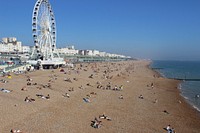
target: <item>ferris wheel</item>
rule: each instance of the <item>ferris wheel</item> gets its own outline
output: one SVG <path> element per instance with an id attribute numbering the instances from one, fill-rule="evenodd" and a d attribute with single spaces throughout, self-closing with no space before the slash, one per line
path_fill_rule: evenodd
<path id="1" fill-rule="evenodd" d="M 56 24 L 55 17 L 53 11 L 49 2 L 49 0 L 37 0 L 34 7 L 32 17 L 32 32 L 35 46 L 31 57 L 36 56 L 33 58 L 37 59 L 46 60 L 52 59 L 56 56 L 59 57 L 58 53 L 56 51 Z"/>

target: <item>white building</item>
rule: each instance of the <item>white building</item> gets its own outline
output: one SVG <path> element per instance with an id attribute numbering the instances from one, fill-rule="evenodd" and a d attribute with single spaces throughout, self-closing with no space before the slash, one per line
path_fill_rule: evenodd
<path id="1" fill-rule="evenodd" d="M 22 52 L 25 53 L 31 53 L 31 50 L 30 46 L 22 46 Z"/>
<path id="2" fill-rule="evenodd" d="M 93 51 L 91 50 L 85 50 L 85 55 L 92 56 L 93 56 Z"/>
<path id="3" fill-rule="evenodd" d="M 17 40 L 16 38 L 12 37 L 8 38 L 2 38 L 2 43 L 0 43 L 0 52 L 7 53 L 23 52 L 22 51 L 22 42 L 18 41 Z"/>
<path id="4" fill-rule="evenodd" d="M 9 50 L 9 49 L 8 45 L 6 45 L 2 43 L 0 43 L 0 52 L 8 52 Z"/>
<path id="5" fill-rule="evenodd" d="M 101 52 L 97 50 L 79 50 L 78 53 L 79 55 L 92 56 L 108 57 L 113 57 L 122 58 L 126 58 L 126 56 L 117 54 L 113 54 L 104 52 Z"/>
<path id="6" fill-rule="evenodd" d="M 93 50 L 93 56 L 100 56 L 100 51 L 96 50 Z"/>
<path id="7" fill-rule="evenodd" d="M 106 52 L 99 52 L 99 56 L 102 57 L 106 57 Z"/>
<path id="8" fill-rule="evenodd" d="M 2 43 L 8 43 L 8 38 L 2 38 Z"/>
<path id="9" fill-rule="evenodd" d="M 97 50 L 79 50 L 78 53 L 80 55 L 93 56 L 100 56 L 100 52 Z"/>
<path id="10" fill-rule="evenodd" d="M 10 37 L 8 38 L 2 38 L 2 42 L 0 42 L 0 53 L 32 53 L 32 51 L 34 48 L 33 46 L 32 48 L 29 46 L 22 46 L 22 42 L 16 40 L 18 39 L 14 37 Z M 101 52 L 97 50 L 76 50 L 73 45 L 71 46 L 67 46 L 69 47 L 57 49 L 57 52 L 60 54 L 71 55 L 71 56 L 80 54 L 78 55 L 92 56 L 109 57 L 116 57 L 123 58 L 127 58 L 126 56 L 117 54 L 112 54 L 104 52 Z"/>
<path id="11" fill-rule="evenodd" d="M 57 49 L 58 53 L 60 54 L 73 55 L 77 55 L 79 51 L 77 50 L 75 50 L 74 46 L 69 46 L 69 47 Z"/>

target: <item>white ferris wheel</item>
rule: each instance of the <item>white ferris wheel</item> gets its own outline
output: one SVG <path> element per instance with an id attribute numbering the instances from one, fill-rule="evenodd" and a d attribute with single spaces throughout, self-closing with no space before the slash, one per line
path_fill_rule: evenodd
<path id="1" fill-rule="evenodd" d="M 34 7 L 32 17 L 32 32 L 35 46 L 32 54 L 32 58 L 36 59 L 47 60 L 51 60 L 55 57 L 59 57 L 59 55 L 56 51 L 56 24 L 55 17 L 53 11 L 49 2 L 49 0 L 37 0 Z"/>

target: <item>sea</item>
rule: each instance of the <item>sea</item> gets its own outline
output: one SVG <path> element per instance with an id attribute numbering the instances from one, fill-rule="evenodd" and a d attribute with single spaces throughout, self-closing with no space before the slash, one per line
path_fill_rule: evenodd
<path id="1" fill-rule="evenodd" d="M 160 61 L 152 61 L 151 66 L 150 64 L 151 68 L 152 68 L 160 73 L 163 77 L 168 78 L 172 78 L 191 79 L 200 79 L 200 61 L 162 61 L 158 60 Z M 198 81 L 191 81 L 183 80 L 179 86 L 179 88 L 181 91 L 181 95 L 185 98 L 187 102 L 200 112 L 200 80 Z"/>

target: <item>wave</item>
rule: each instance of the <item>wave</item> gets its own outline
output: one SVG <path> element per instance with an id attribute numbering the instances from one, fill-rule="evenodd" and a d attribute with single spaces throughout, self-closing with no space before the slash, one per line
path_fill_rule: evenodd
<path id="1" fill-rule="evenodd" d="M 180 94 L 183 98 L 187 100 L 187 102 L 189 102 L 189 98 L 187 97 L 182 94 Z"/>
<path id="2" fill-rule="evenodd" d="M 184 96 L 181 94 L 181 95 L 185 100 L 186 98 L 186 102 L 199 112 L 200 112 L 200 108 L 193 104 L 188 97 Z"/>
<path id="3" fill-rule="evenodd" d="M 192 105 L 192 107 L 196 109 L 196 110 L 200 112 L 200 108 L 196 107 L 198 106 Z"/>

